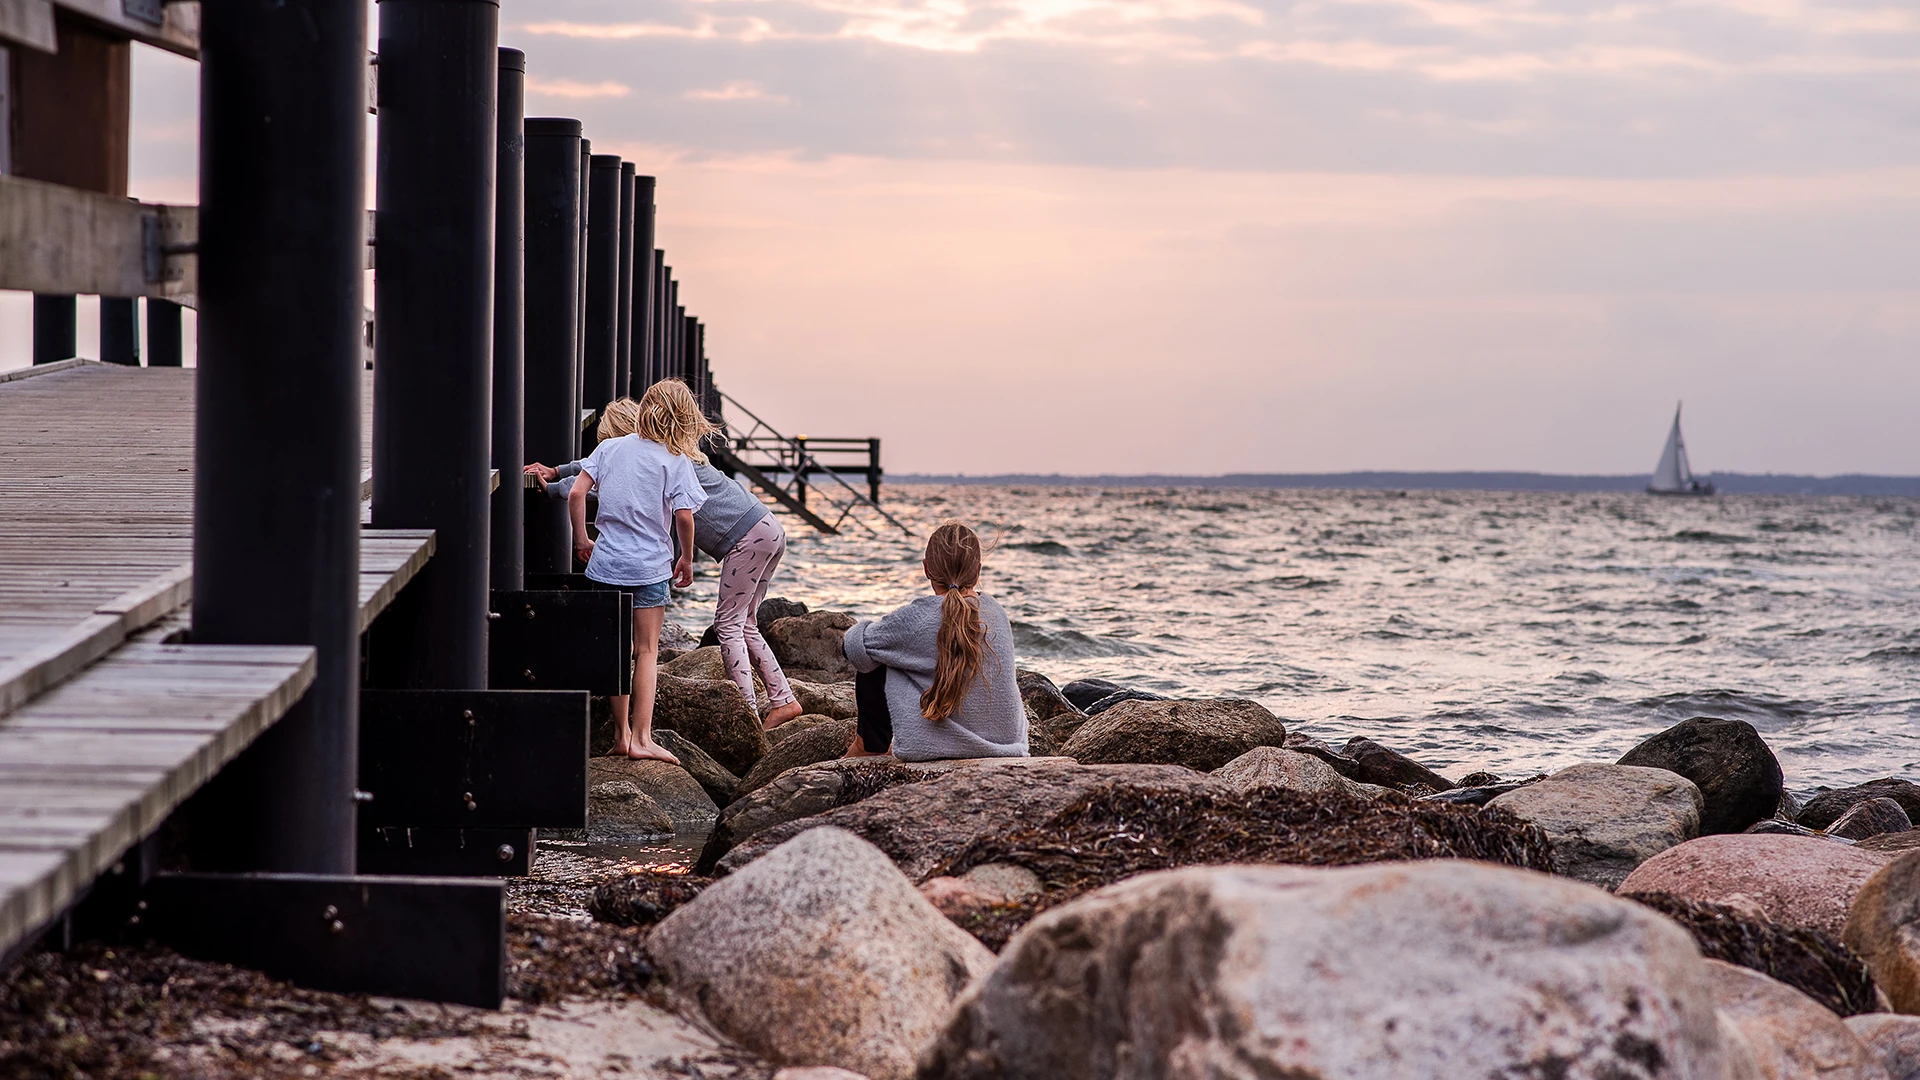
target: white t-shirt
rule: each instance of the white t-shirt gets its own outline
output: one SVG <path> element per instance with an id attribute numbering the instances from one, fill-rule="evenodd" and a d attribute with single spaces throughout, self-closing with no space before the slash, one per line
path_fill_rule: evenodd
<path id="1" fill-rule="evenodd" d="M 599 535 L 585 574 L 592 579 L 606 584 L 632 586 L 650 585 L 671 579 L 673 558 L 672 518 L 675 511 L 696 509 L 707 499 L 691 461 L 648 439 L 633 434 L 601 442 L 581 464 L 581 470 L 593 479 L 598 497 L 597 524 Z"/>

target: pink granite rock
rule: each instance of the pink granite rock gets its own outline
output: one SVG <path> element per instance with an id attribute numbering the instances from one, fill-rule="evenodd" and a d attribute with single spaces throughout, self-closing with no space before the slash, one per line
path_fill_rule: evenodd
<path id="1" fill-rule="evenodd" d="M 1616 890 L 1622 893 L 1662 892 L 1756 911 L 1772 922 L 1840 936 L 1852 901 L 1865 882 L 1889 862 L 1889 856 L 1823 838 L 1765 834 L 1731 834 L 1701 837 L 1662 851 L 1638 866 Z"/>

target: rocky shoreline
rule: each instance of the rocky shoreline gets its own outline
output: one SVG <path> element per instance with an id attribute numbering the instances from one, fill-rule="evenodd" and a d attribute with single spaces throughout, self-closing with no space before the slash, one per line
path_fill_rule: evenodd
<path id="1" fill-rule="evenodd" d="M 195 1023 L 146 1000 L 167 1031 L 115 1051 L 128 1067 L 51 1068 L 65 1034 L 30 1017 L 0 1031 L 0 1064 L 26 1075 L 207 1075 L 180 1062 L 243 1061 L 258 1075 L 618 1075 L 892 1080 L 991 1077 L 1164 1077 L 1920 1080 L 1920 786 L 1899 777 L 1795 800 L 1767 743 L 1745 721 L 1697 716 L 1649 738 L 1623 756 L 1529 777 L 1446 776 L 1366 736 L 1332 747 L 1248 700 L 1172 700 L 1110 681 L 1054 682 L 1022 670 L 1034 757 L 921 763 L 840 757 L 853 733 L 852 671 L 838 651 L 850 617 L 769 600 L 761 629 L 795 681 L 805 714 L 769 733 L 721 669 L 716 649 L 683 634 L 665 650 L 655 728 L 683 765 L 593 758 L 588 830 L 544 846 L 532 878 L 510 882 L 514 1000 L 504 1014 L 425 1013 L 221 976 L 312 1021 L 210 999 Z M 147 1015 L 109 992 L 124 979 L 153 990 L 156 969 L 192 963 L 139 952 L 46 959 L 0 984 L 0 1001 L 26 1015 Z M 287 1029 L 317 1047 L 288 1055 Z"/>

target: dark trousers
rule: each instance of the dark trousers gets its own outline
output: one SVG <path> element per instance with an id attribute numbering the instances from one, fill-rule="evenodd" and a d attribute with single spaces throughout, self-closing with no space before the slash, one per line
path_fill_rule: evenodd
<path id="1" fill-rule="evenodd" d="M 855 690 L 857 712 L 856 729 L 863 747 L 870 753 L 887 753 L 893 740 L 893 728 L 886 695 L 886 682 L 889 669 L 883 665 L 869 672 L 856 673 Z"/>

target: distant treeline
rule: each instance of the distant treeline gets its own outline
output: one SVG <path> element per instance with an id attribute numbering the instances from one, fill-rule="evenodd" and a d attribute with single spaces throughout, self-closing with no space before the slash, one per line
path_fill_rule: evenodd
<path id="1" fill-rule="evenodd" d="M 1304 474 L 1229 474 L 1217 476 L 1111 475 L 1086 476 L 1015 474 L 972 476 L 965 475 L 887 474 L 888 482 L 905 484 L 1046 485 L 1101 487 L 1198 487 L 1587 492 L 1642 492 L 1651 478 L 1647 475 L 1562 475 L 1526 472 L 1352 472 Z M 1722 494 L 1850 495 L 1920 497 L 1920 478 L 1855 474 L 1821 477 L 1778 474 L 1711 473 L 1708 477 Z"/>

